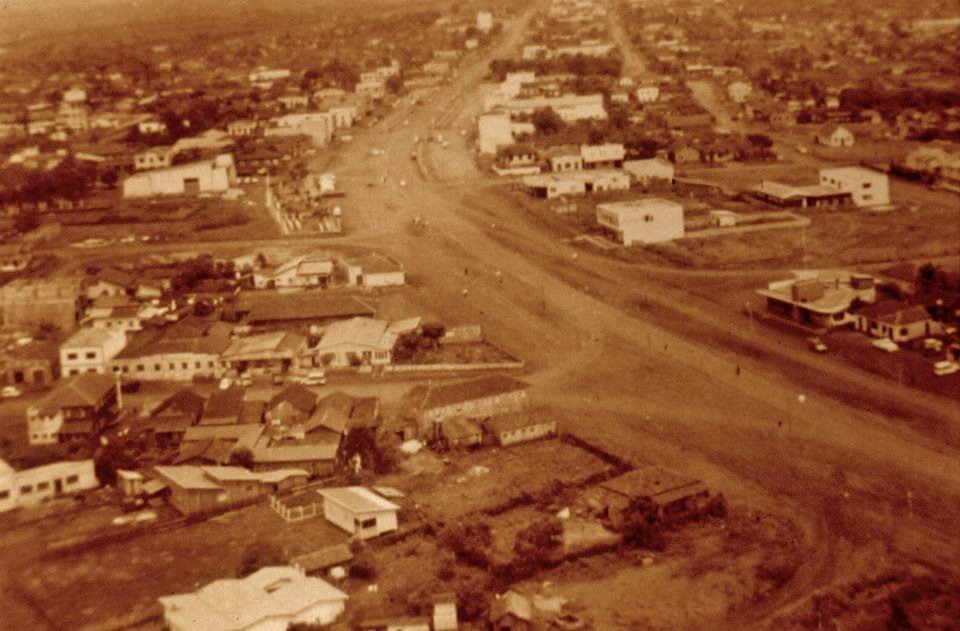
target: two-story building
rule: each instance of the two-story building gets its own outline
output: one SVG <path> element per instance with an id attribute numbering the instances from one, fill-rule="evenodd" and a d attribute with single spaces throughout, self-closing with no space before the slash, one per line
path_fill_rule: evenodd
<path id="1" fill-rule="evenodd" d="M 638 243 L 659 243 L 684 237 L 684 210 L 682 205 L 672 201 L 656 198 L 645 198 L 636 200 L 599 204 L 596 209 L 597 223 L 621 243 L 628 246 Z"/>
<path id="2" fill-rule="evenodd" d="M 82 373 L 59 382 L 38 405 L 29 407 L 26 412 L 29 444 L 34 445 L 88 439 L 96 435 L 113 414 L 113 406 L 116 400 L 116 381 L 112 376 L 93 373 Z"/>
<path id="3" fill-rule="evenodd" d="M 125 347 L 127 340 L 123 330 L 98 328 L 81 328 L 60 346 L 60 359 L 61 373 L 64 377 L 90 372 L 104 374 L 107 370 L 108 363 Z"/>

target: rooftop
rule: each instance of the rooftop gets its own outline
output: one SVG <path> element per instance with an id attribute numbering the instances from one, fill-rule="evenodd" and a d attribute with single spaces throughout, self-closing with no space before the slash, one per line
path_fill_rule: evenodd
<path id="1" fill-rule="evenodd" d="M 318 490 L 325 500 L 329 500 L 344 507 L 354 513 L 360 513 L 377 512 L 391 510 L 399 510 L 399 506 L 377 495 L 364 487 L 354 486 L 350 487 L 338 487 Z"/>
<path id="2" fill-rule="evenodd" d="M 288 294 L 273 292 L 258 292 L 254 294 L 241 294 L 238 304 L 238 311 L 248 311 L 247 319 L 252 323 L 300 320 L 315 320 L 361 316 L 375 317 L 375 309 L 362 301 L 350 296 L 337 295 L 321 292 L 303 292 Z"/>
<path id="3" fill-rule="evenodd" d="M 161 597 L 160 602 L 165 608 L 167 618 L 179 628 L 188 628 L 194 631 L 231 631 L 251 628 L 259 623 L 275 619 L 292 618 L 307 609 L 323 602 L 343 602 L 349 597 L 320 578 L 307 577 L 292 567 L 274 566 L 263 568 L 243 579 L 229 579 L 214 581 L 194 593 Z"/>
<path id="4" fill-rule="evenodd" d="M 352 344 L 371 348 L 388 350 L 393 348 L 397 335 L 388 330 L 389 322 L 360 317 L 334 322 L 327 327 L 317 347 L 318 351 L 344 344 Z"/>
<path id="5" fill-rule="evenodd" d="M 73 335 L 61 345 L 61 349 L 101 347 L 117 340 L 125 338 L 125 334 L 121 331 L 95 328 L 81 328 Z"/>

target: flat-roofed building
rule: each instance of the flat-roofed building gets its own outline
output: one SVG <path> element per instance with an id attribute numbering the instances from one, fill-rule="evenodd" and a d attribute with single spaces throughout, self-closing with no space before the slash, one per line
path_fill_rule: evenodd
<path id="1" fill-rule="evenodd" d="M 684 237 L 684 207 L 678 203 L 658 198 L 647 198 L 637 200 L 599 204 L 596 209 L 598 224 L 613 235 L 617 240 L 627 246 L 635 244 L 660 243 Z"/>

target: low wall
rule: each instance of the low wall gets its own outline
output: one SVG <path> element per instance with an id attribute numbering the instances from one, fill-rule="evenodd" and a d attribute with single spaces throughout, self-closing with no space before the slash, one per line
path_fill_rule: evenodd
<path id="1" fill-rule="evenodd" d="M 521 361 L 515 362 L 506 362 L 475 364 L 410 364 L 388 365 L 384 367 L 385 372 L 415 373 L 418 372 L 457 372 L 472 371 L 495 370 L 513 370 L 525 368 L 525 362 Z"/>

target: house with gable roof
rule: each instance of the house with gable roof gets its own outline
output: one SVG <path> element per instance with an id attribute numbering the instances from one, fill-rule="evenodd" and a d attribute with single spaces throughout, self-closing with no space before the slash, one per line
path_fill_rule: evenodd
<path id="1" fill-rule="evenodd" d="M 293 567 L 273 566 L 263 568 L 242 579 L 226 579 L 215 581 L 192 593 L 167 596 L 158 599 L 164 610 L 164 620 L 170 631 L 247 631 L 255 629 L 285 629 L 291 624 L 328 625 L 342 615 L 348 595 L 321 579 L 307 576 Z"/>

